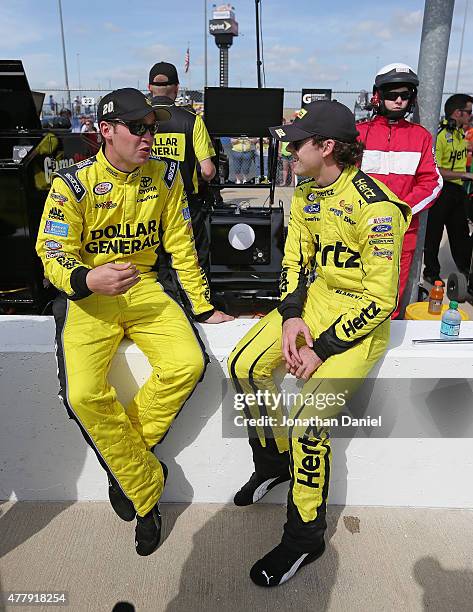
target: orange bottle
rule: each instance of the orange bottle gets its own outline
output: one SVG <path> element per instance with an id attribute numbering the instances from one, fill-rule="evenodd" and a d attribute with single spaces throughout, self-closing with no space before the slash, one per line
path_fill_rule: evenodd
<path id="1" fill-rule="evenodd" d="M 444 288 L 441 280 L 437 280 L 431 290 L 429 294 L 429 299 L 428 312 L 431 314 L 436 314 L 440 315 L 441 313 L 444 294 Z"/>

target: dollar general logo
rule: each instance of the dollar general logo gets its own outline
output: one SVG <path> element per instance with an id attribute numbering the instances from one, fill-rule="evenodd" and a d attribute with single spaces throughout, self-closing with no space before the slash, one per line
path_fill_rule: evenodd
<path id="1" fill-rule="evenodd" d="M 305 109 L 301 109 L 295 113 L 297 118 L 301 119 L 307 114 L 307 110 Z"/>

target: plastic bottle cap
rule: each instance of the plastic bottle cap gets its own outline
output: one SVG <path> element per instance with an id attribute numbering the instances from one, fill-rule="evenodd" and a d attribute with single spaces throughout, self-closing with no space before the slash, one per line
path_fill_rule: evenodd
<path id="1" fill-rule="evenodd" d="M 443 287 L 444 285 L 442 281 L 440 280 L 436 280 L 434 284 L 436 286 L 438 286 Z"/>
<path id="2" fill-rule="evenodd" d="M 452 300 L 451 302 L 450 300 L 449 307 L 451 309 L 458 309 L 458 302 Z"/>

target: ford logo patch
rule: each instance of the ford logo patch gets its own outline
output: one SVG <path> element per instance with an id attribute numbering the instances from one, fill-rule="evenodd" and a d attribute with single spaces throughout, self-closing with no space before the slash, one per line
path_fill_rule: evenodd
<path id="1" fill-rule="evenodd" d="M 372 231 L 376 233 L 384 233 L 390 231 L 392 228 L 392 226 L 388 224 L 381 224 L 372 227 L 371 230 Z"/>
<path id="2" fill-rule="evenodd" d="M 303 210 L 307 213 L 312 214 L 320 212 L 320 205 L 319 203 L 315 203 L 315 204 L 306 205 Z"/>

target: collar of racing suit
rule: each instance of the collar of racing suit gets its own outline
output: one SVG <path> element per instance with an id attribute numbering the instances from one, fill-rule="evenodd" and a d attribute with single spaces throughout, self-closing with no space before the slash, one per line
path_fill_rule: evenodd
<path id="1" fill-rule="evenodd" d="M 408 123 L 405 118 L 393 119 L 391 119 L 385 116 L 381 115 L 375 115 L 371 120 L 372 123 L 376 123 L 390 127 L 394 125 L 401 125 L 404 123 Z"/>
<path id="2" fill-rule="evenodd" d="M 141 167 L 136 168 L 136 169 L 129 173 L 122 172 L 113 166 L 107 159 L 103 151 L 103 148 L 101 148 L 96 155 L 97 162 L 105 169 L 108 174 L 110 174 L 113 179 L 116 183 L 130 183 L 136 181 L 141 175 Z"/>
<path id="3" fill-rule="evenodd" d="M 320 187 L 316 185 L 312 186 L 312 191 L 318 199 L 329 196 L 334 196 L 346 190 L 348 186 L 351 182 L 354 176 L 359 170 L 359 169 L 353 166 L 347 166 L 341 173 L 339 177 L 332 183 L 323 187 Z"/>

